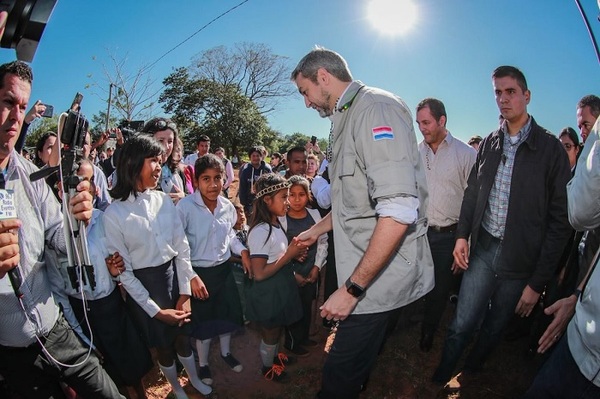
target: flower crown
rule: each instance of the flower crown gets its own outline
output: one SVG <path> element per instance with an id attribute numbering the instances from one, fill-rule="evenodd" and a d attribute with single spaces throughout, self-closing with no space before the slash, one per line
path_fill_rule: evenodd
<path id="1" fill-rule="evenodd" d="M 267 187 L 263 189 L 257 193 L 255 198 L 258 199 L 264 196 L 265 195 L 273 193 L 283 189 L 289 188 L 291 186 L 291 182 L 285 181 L 280 183 Z"/>

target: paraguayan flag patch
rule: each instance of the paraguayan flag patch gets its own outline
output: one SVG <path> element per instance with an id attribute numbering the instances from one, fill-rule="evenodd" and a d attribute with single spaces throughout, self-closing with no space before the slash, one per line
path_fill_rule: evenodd
<path id="1" fill-rule="evenodd" d="M 373 137 L 374 141 L 382 140 L 386 139 L 393 140 L 394 138 L 394 134 L 392 128 L 389 126 L 380 126 L 372 129 Z"/>

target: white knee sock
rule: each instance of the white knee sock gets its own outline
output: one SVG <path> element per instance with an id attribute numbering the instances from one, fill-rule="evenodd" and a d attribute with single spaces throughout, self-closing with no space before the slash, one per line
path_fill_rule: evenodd
<path id="1" fill-rule="evenodd" d="M 201 367 L 206 366 L 210 363 L 208 361 L 210 349 L 211 339 L 206 339 L 208 340 L 196 340 L 196 348 L 198 355 L 199 360 L 199 364 Z"/>
<path id="2" fill-rule="evenodd" d="M 231 353 L 230 347 L 231 337 L 231 333 L 227 333 L 225 334 L 219 335 L 220 341 L 220 346 L 221 354 L 224 358 L 227 354 Z"/>
<path id="3" fill-rule="evenodd" d="M 273 364 L 274 358 L 277 354 L 277 344 L 273 345 L 269 345 L 265 343 L 261 339 L 260 348 L 260 354 L 262 362 L 265 367 L 271 367 Z"/>
<path id="4" fill-rule="evenodd" d="M 189 399 L 179 382 L 175 363 L 173 362 L 172 366 L 167 367 L 162 365 L 158 363 L 159 367 L 167 380 L 170 384 L 177 399 Z"/>
<path id="5" fill-rule="evenodd" d="M 191 355 L 188 357 L 184 357 L 178 354 L 178 358 L 184 367 L 188 376 L 189 380 L 196 390 L 198 390 L 201 394 L 206 395 L 210 394 L 212 392 L 212 388 L 206 384 L 202 383 L 197 374 L 197 371 L 193 355 Z"/>

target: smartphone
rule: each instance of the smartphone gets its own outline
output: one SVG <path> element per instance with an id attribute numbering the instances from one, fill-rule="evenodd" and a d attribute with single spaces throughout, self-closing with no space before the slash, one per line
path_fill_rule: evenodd
<path id="1" fill-rule="evenodd" d="M 53 115 L 53 109 L 54 109 L 52 105 L 44 104 L 46 108 L 45 109 L 44 113 L 40 116 L 47 118 L 51 118 Z"/>
<path id="2" fill-rule="evenodd" d="M 83 95 L 80 93 L 78 91 L 71 105 L 70 110 L 77 112 L 79 112 L 80 108 L 80 105 L 83 98 Z"/>
<path id="3" fill-rule="evenodd" d="M 311 139 L 311 144 L 314 146 L 316 144 L 317 138 L 316 136 L 312 136 Z"/>

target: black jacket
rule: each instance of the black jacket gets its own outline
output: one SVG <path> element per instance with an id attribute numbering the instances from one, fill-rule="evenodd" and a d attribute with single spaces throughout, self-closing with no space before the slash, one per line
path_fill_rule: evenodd
<path id="1" fill-rule="evenodd" d="M 557 266 L 572 230 L 568 222 L 566 186 L 571 177 L 567 154 L 557 137 L 538 125 L 532 117 L 530 135 L 517 149 L 511 182 L 508 210 L 499 267 L 499 276 L 512 279 L 528 279 L 528 285 L 537 292 L 541 293 L 545 285 L 551 278 Z M 481 229 L 481 224 L 488 200 L 503 153 L 504 133 L 499 130 L 492 133 L 481 142 L 476 161 L 469 178 L 463 199 L 456 237 L 468 239 L 471 235 L 471 252 L 475 249 Z"/>

